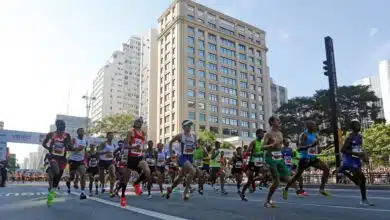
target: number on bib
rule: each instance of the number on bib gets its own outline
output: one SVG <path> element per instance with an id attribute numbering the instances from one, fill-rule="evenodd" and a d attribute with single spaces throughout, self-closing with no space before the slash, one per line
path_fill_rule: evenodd
<path id="1" fill-rule="evenodd" d="M 203 165 L 201 160 L 195 160 L 194 163 L 195 166 L 198 167 L 202 167 Z"/>
<path id="2" fill-rule="evenodd" d="M 264 162 L 262 157 L 256 157 L 252 160 L 254 161 L 254 165 L 257 167 L 261 167 L 264 166 Z"/>
<path id="3" fill-rule="evenodd" d="M 60 143 L 56 142 L 58 143 L 54 143 L 53 147 L 53 151 L 52 154 L 58 156 L 64 156 L 65 154 L 65 148 L 63 143 Z"/>
<path id="4" fill-rule="evenodd" d="M 239 161 L 238 160 L 235 164 L 235 168 L 241 168 L 242 167 L 242 163 Z"/>
<path id="5" fill-rule="evenodd" d="M 176 167 L 177 165 L 177 163 L 175 162 L 170 162 L 170 166 L 172 167 Z"/>
<path id="6" fill-rule="evenodd" d="M 159 165 L 160 167 L 165 165 L 165 159 L 159 159 L 157 163 L 158 167 Z"/>
<path id="7" fill-rule="evenodd" d="M 111 152 L 109 152 L 105 154 L 104 157 L 104 158 L 111 159 L 113 158 L 113 153 Z"/>
<path id="8" fill-rule="evenodd" d="M 194 149 L 191 147 L 184 147 L 184 154 L 193 154 Z"/>
<path id="9" fill-rule="evenodd" d="M 146 162 L 147 162 L 149 166 L 154 166 L 155 164 L 155 160 L 151 158 L 146 158 Z"/>
<path id="10" fill-rule="evenodd" d="M 282 159 L 282 155 L 280 151 L 275 151 L 271 153 L 272 155 L 272 159 L 275 160 L 281 160 Z"/>
<path id="11" fill-rule="evenodd" d="M 95 158 L 91 158 L 89 162 L 89 167 L 96 167 L 97 165 L 97 159 Z"/>
<path id="12" fill-rule="evenodd" d="M 315 156 L 316 154 L 316 148 L 314 147 L 310 148 L 308 150 L 308 155 Z"/>
<path id="13" fill-rule="evenodd" d="M 292 161 L 290 156 L 286 156 L 284 159 L 285 164 L 288 165 L 292 165 Z"/>

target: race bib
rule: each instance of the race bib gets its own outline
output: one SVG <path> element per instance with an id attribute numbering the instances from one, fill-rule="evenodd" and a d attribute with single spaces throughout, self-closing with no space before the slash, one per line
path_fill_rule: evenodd
<path id="1" fill-rule="evenodd" d="M 243 162 L 245 165 L 248 165 L 249 161 L 248 159 L 244 159 Z"/>
<path id="2" fill-rule="evenodd" d="M 273 151 L 275 152 L 271 152 L 272 156 L 272 159 L 275 160 L 281 160 L 282 158 L 282 153 L 279 151 Z"/>
<path id="3" fill-rule="evenodd" d="M 254 164 L 256 167 L 260 167 L 264 166 L 264 162 L 262 157 L 254 157 L 253 162 L 254 160 Z"/>
<path id="4" fill-rule="evenodd" d="M 170 166 L 172 167 L 176 167 L 177 166 L 177 162 L 170 162 Z"/>
<path id="5" fill-rule="evenodd" d="M 292 163 L 291 156 L 285 156 L 284 159 L 284 163 L 287 165 L 292 165 Z"/>
<path id="6" fill-rule="evenodd" d="M 241 168 L 242 167 L 242 163 L 239 161 L 238 160 L 235 164 L 235 168 Z"/>
<path id="7" fill-rule="evenodd" d="M 357 153 L 361 153 L 362 151 L 360 146 L 355 146 L 353 147 L 352 148 L 352 152 Z M 358 156 L 354 155 L 352 155 L 352 157 L 359 158 Z"/>
<path id="8" fill-rule="evenodd" d="M 151 158 L 146 158 L 146 161 L 149 166 L 154 166 L 155 164 L 155 160 Z"/>
<path id="9" fill-rule="evenodd" d="M 95 158 L 91 158 L 89 162 L 89 167 L 96 167 L 98 162 L 97 163 L 97 159 Z"/>
<path id="10" fill-rule="evenodd" d="M 123 163 L 127 163 L 128 159 L 128 154 L 122 154 L 121 157 L 121 162 Z"/>
<path id="11" fill-rule="evenodd" d="M 158 166 L 161 167 L 165 165 L 165 159 L 159 159 L 157 163 Z"/>
<path id="12" fill-rule="evenodd" d="M 195 166 L 198 167 L 202 167 L 203 165 L 203 161 L 199 160 L 195 160 L 194 163 Z"/>
<path id="13" fill-rule="evenodd" d="M 316 148 L 314 147 L 310 148 L 308 150 L 308 155 L 312 156 L 316 156 L 317 155 L 316 150 Z"/>
<path id="14" fill-rule="evenodd" d="M 53 149 L 52 154 L 58 156 L 64 156 L 65 154 L 65 148 L 64 144 L 60 142 L 57 142 L 53 144 Z"/>
<path id="15" fill-rule="evenodd" d="M 104 158 L 109 159 L 113 159 L 113 153 L 111 152 L 109 152 L 105 154 L 104 157 Z"/>
<path id="16" fill-rule="evenodd" d="M 195 149 L 191 146 L 192 147 L 185 146 L 184 149 L 183 153 L 184 152 L 183 154 L 193 154 L 194 150 Z"/>

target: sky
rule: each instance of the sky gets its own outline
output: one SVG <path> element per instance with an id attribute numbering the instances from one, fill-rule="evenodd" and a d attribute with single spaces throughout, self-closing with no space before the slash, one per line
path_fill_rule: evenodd
<path id="1" fill-rule="evenodd" d="M 0 84 L 0 121 L 5 121 L 5 129 L 42 132 L 48 132 L 50 124 L 54 122 L 56 114 L 68 114 L 78 116 L 85 116 L 85 103 L 80 97 L 92 89 L 92 80 L 113 51 L 120 48 L 120 44 L 133 35 L 139 35 L 151 28 L 156 28 L 159 15 L 171 4 L 170 0 L 4 0 L 0 4 Z M 339 85 L 348 85 L 365 76 L 377 75 L 378 60 L 390 59 L 390 40 L 389 15 L 390 1 L 386 0 L 359 1 L 353 0 L 330 0 L 326 1 L 314 0 L 200 0 L 199 3 L 256 26 L 266 31 L 266 40 L 268 49 L 268 63 L 271 75 L 278 84 L 288 87 L 289 97 L 312 95 L 316 90 L 327 88 L 327 78 L 323 75 L 322 62 L 325 58 L 324 37 L 330 35 L 334 41 L 336 64 Z M 20 163 L 32 151 L 36 151 L 38 146 L 17 144 L 10 144 L 11 152 L 16 154 Z"/>

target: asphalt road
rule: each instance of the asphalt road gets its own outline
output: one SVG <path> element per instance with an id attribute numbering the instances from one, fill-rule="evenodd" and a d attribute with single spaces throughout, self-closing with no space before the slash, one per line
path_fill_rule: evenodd
<path id="1" fill-rule="evenodd" d="M 208 219 L 217 220 L 221 219 L 270 220 L 324 220 L 328 219 L 335 220 L 361 220 L 371 219 L 376 220 L 388 220 L 390 215 L 390 191 L 384 190 L 373 190 L 368 192 L 369 199 L 377 206 L 373 207 L 363 207 L 359 205 L 360 195 L 357 190 L 343 189 L 331 189 L 332 197 L 319 196 L 315 189 L 308 189 L 309 197 L 299 198 L 291 193 L 287 201 L 281 199 L 280 192 L 276 193 L 273 199 L 278 208 L 268 209 L 263 207 L 263 200 L 267 193 L 267 189 L 248 195 L 249 202 L 241 202 L 234 187 L 227 187 L 230 195 L 222 196 L 208 188 L 203 196 L 196 193 L 187 201 L 183 201 L 180 190 L 172 195 L 171 199 L 162 198 L 156 189 L 152 199 L 148 199 L 146 195 L 134 196 L 130 189 L 127 197 L 128 207 L 124 208 L 119 207 L 119 198 L 109 198 L 107 194 L 91 197 L 85 200 L 79 200 L 79 192 L 75 191 L 70 195 L 64 192 L 60 193 L 52 207 L 48 208 L 46 204 L 47 186 L 37 184 L 27 184 L 25 185 L 10 185 L 5 188 L 0 188 L 0 220 L 50 220 L 54 219 L 97 220 L 111 220 L 114 216 L 116 220 L 127 219 L 154 219 L 177 220 L 195 219 L 203 220 Z"/>

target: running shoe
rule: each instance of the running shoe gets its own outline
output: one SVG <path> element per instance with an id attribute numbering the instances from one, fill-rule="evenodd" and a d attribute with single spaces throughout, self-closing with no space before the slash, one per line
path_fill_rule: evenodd
<path id="1" fill-rule="evenodd" d="M 141 195 L 142 193 L 142 191 L 139 184 L 135 184 L 133 185 L 136 195 Z"/>
<path id="2" fill-rule="evenodd" d="M 172 188 L 170 187 L 167 188 L 166 199 L 169 199 L 172 192 Z"/>
<path id="3" fill-rule="evenodd" d="M 81 192 L 80 197 L 81 201 L 82 200 L 87 198 L 84 192 Z"/>
<path id="4" fill-rule="evenodd" d="M 323 189 L 321 190 L 319 190 L 319 194 L 325 196 L 331 196 L 331 194 Z"/>
<path id="5" fill-rule="evenodd" d="M 301 191 L 297 192 L 298 196 L 303 197 L 307 197 L 308 195 L 309 194 L 305 191 L 303 190 L 299 190 Z"/>
<path id="6" fill-rule="evenodd" d="M 282 198 L 285 200 L 289 199 L 288 198 L 288 190 L 284 188 L 282 190 Z"/>
<path id="7" fill-rule="evenodd" d="M 56 194 L 54 190 L 52 190 L 48 193 L 47 200 L 47 206 L 50 207 L 51 207 L 54 201 L 54 198 Z"/>
<path id="8" fill-rule="evenodd" d="M 120 199 L 120 203 L 121 207 L 126 207 L 127 203 L 126 201 L 126 197 L 124 196 L 122 197 L 121 195 Z"/>
<path id="9" fill-rule="evenodd" d="M 151 193 L 149 196 L 148 194 L 148 199 L 151 199 L 152 197 Z"/>
<path id="10" fill-rule="evenodd" d="M 266 202 L 265 204 L 264 202 L 264 207 L 267 208 L 276 208 L 276 205 L 271 202 Z"/>
<path id="11" fill-rule="evenodd" d="M 362 200 L 360 203 L 360 205 L 365 206 L 373 206 L 375 205 L 371 203 L 367 200 Z"/>

